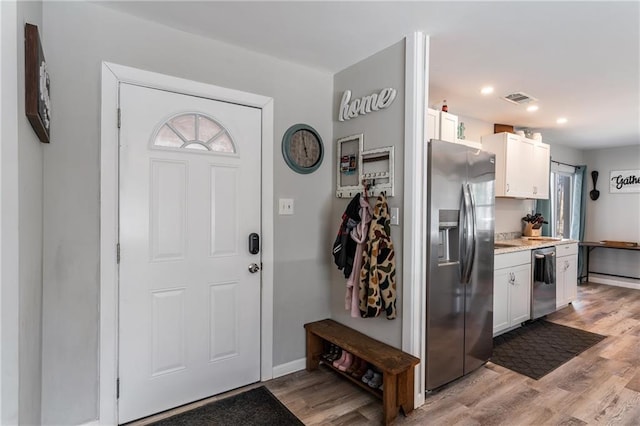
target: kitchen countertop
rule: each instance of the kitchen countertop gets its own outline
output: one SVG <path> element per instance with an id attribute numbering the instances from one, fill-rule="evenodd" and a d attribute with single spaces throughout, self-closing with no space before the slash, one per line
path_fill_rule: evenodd
<path id="1" fill-rule="evenodd" d="M 532 239 L 529 237 L 523 237 L 518 239 L 504 240 L 496 240 L 495 244 L 507 244 L 512 247 L 496 248 L 493 250 L 495 255 L 542 248 L 565 244 L 578 243 L 578 240 L 566 239 Z"/>

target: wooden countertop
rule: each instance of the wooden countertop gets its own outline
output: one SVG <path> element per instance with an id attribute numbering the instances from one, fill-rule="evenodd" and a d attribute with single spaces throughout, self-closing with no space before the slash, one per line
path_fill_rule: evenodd
<path id="1" fill-rule="evenodd" d="M 591 247 L 598 247 L 609 248 L 629 250 L 640 250 L 640 246 L 636 245 L 627 245 L 619 243 L 595 242 L 589 242 L 585 241 L 579 243 L 580 246 Z M 635 244 L 634 242 L 630 244 Z"/>

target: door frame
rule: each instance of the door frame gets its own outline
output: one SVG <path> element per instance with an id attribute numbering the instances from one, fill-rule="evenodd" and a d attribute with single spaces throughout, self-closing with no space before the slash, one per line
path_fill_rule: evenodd
<path id="1" fill-rule="evenodd" d="M 260 372 L 261 382 L 273 378 L 273 258 L 274 254 L 273 199 L 273 164 L 274 154 L 273 145 L 274 135 L 273 98 L 207 84 L 106 62 L 102 62 L 101 77 L 102 81 L 100 143 L 100 259 L 99 390 L 99 424 L 118 424 L 116 385 L 118 370 L 118 293 L 119 272 L 116 249 L 118 239 L 119 183 L 119 130 L 118 126 L 119 84 L 126 83 L 247 106 L 261 109 L 261 153 L 261 236 L 262 244 L 261 301 L 261 337 Z"/>
<path id="2" fill-rule="evenodd" d="M 426 324 L 426 257 L 427 251 L 424 243 L 427 239 L 427 195 L 425 190 L 427 183 L 426 145 L 424 141 L 426 105 L 429 98 L 429 60 L 430 38 L 421 32 L 415 32 L 405 37 L 405 96 L 404 163 L 403 270 L 402 350 L 420 358 L 421 362 L 415 367 L 414 388 L 414 406 L 419 407 L 425 403 L 426 367 L 426 340 L 425 336 Z"/>

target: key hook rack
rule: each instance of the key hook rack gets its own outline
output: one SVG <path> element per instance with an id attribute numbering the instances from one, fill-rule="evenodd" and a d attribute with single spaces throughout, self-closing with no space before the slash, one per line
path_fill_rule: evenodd
<path id="1" fill-rule="evenodd" d="M 363 134 L 357 134 L 338 139 L 337 144 L 337 179 L 336 198 L 351 198 L 359 193 L 369 197 L 375 197 L 383 193 L 387 196 L 394 196 L 394 147 L 387 147 L 363 150 Z"/>

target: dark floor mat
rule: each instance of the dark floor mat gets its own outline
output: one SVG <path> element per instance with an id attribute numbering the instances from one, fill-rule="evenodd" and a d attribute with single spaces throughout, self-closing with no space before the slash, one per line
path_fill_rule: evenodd
<path id="1" fill-rule="evenodd" d="M 157 426 L 204 426 L 215 425 L 234 426 L 238 425 L 249 426 L 267 425 L 288 426 L 298 426 L 304 424 L 294 415 L 265 387 L 261 386 L 257 388 L 217 401 L 151 424 Z"/>
<path id="2" fill-rule="evenodd" d="M 537 380 L 605 338 L 605 336 L 557 324 L 543 320 L 539 320 L 494 338 L 494 349 L 491 361 L 509 369 Z"/>

